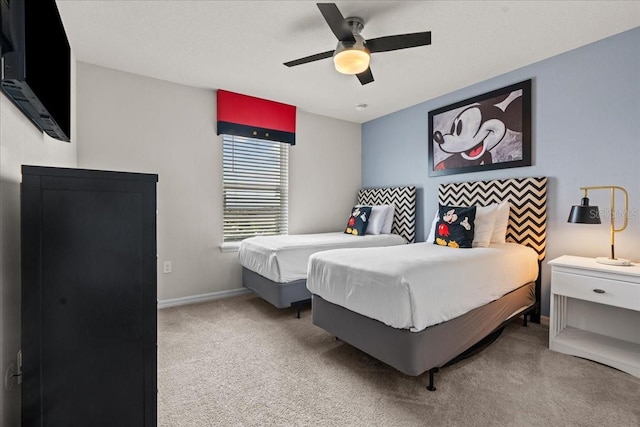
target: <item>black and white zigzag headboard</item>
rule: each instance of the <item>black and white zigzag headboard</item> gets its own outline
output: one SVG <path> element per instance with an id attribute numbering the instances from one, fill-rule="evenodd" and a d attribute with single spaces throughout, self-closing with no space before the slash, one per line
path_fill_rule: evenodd
<path id="1" fill-rule="evenodd" d="M 415 218 L 416 214 L 416 186 L 406 186 L 404 187 L 378 188 L 362 189 L 358 191 L 358 203 L 370 205 L 393 204 L 395 208 L 394 223 L 393 221 L 392 232 L 403 237 L 410 243 L 415 242 L 416 226 Z"/>
<path id="2" fill-rule="evenodd" d="M 438 197 L 440 204 L 462 206 L 479 205 L 483 206 L 504 201 L 509 201 L 511 206 L 509 222 L 507 230 L 506 241 L 522 244 L 533 248 L 538 254 L 539 261 L 545 259 L 546 242 L 546 221 L 547 215 L 546 205 L 547 195 L 546 191 L 547 177 L 529 177 L 527 178 L 513 178 L 509 179 L 441 184 L 439 188 Z"/>

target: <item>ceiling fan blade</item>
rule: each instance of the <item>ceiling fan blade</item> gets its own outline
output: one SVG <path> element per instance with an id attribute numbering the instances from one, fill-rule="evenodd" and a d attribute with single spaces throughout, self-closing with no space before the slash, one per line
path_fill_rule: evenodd
<path id="1" fill-rule="evenodd" d="M 334 3 L 317 3 L 317 6 L 334 34 L 339 41 L 347 41 L 355 43 L 355 39 L 350 27 L 337 7 Z"/>
<path id="2" fill-rule="evenodd" d="M 358 79 L 362 85 L 365 85 L 374 81 L 374 80 L 370 67 L 362 73 L 356 75 Z"/>
<path id="3" fill-rule="evenodd" d="M 290 67 L 307 63 L 323 59 L 332 57 L 334 52 L 333 50 L 328 51 L 316 54 L 284 63 L 286 66 Z"/>
<path id="4" fill-rule="evenodd" d="M 366 41 L 366 45 L 371 53 L 391 51 L 396 50 L 421 46 L 427 45 L 431 45 L 431 32 L 421 32 L 419 33 L 415 33 L 396 35 L 377 38 Z"/>

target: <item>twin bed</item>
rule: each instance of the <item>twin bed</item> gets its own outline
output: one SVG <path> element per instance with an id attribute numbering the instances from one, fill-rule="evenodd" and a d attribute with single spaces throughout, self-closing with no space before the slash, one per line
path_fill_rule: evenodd
<path id="1" fill-rule="evenodd" d="M 244 284 L 266 298 L 260 288 L 260 280 L 290 304 L 294 298 L 312 297 L 312 322 L 331 334 L 408 375 L 415 376 L 429 372 L 429 390 L 435 390 L 433 374 L 490 336 L 517 315 L 531 315 L 533 321 L 539 322 L 540 292 L 540 262 L 545 257 L 546 235 L 546 177 L 534 177 L 444 184 L 439 187 L 438 204 L 450 206 L 484 206 L 507 201 L 510 207 L 505 243 L 491 243 L 485 247 L 462 249 L 438 246 L 430 242 L 382 247 L 338 248 L 317 251 L 308 256 L 308 270 L 305 277 L 282 284 L 245 268 L 242 275 L 256 274 Z M 294 285 L 301 293 L 289 298 L 284 290 Z M 415 206 L 415 188 L 412 187 L 413 201 Z M 362 198 L 361 203 L 373 203 Z"/>
<path id="2" fill-rule="evenodd" d="M 416 188 L 412 186 L 362 189 L 357 194 L 357 204 L 366 205 L 393 205 L 394 209 L 391 233 L 359 236 L 355 236 L 342 232 L 273 236 L 259 236 L 247 239 L 241 242 L 238 256 L 242 269 L 243 286 L 251 290 L 279 309 L 298 305 L 311 300 L 311 294 L 306 285 L 308 259 L 314 253 L 331 249 L 348 248 L 381 247 L 404 245 L 415 241 Z"/>
<path id="3" fill-rule="evenodd" d="M 433 374 L 500 328 L 514 316 L 532 314 L 532 320 L 539 322 L 540 280 L 540 261 L 545 257 L 546 219 L 546 177 L 443 184 L 439 189 L 439 204 L 451 206 L 481 206 L 508 201 L 511 207 L 505 239 L 506 243 L 491 244 L 487 247 L 460 249 L 439 246 L 429 242 L 407 245 L 402 247 L 340 250 L 317 253 L 310 257 L 307 285 L 312 294 L 312 322 L 331 334 L 408 375 L 417 376 L 429 371 L 429 389 L 434 391 Z"/>

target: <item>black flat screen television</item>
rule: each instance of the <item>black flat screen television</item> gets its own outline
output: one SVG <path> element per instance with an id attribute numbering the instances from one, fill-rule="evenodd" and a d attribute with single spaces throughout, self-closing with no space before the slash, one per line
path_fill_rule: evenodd
<path id="1" fill-rule="evenodd" d="M 69 43 L 56 5 L 55 0 L 0 0 L 0 18 L 2 26 L 1 40 L 2 44 L 2 71 L 1 88 L 11 101 L 29 118 L 33 124 L 51 137 L 64 141 L 70 141 L 71 56 Z"/>

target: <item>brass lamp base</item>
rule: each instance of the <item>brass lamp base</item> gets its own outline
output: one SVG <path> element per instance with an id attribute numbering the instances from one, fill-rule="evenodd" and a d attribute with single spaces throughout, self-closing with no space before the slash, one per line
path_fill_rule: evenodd
<path id="1" fill-rule="evenodd" d="M 596 257 L 596 262 L 603 264 L 618 266 L 630 266 L 634 264 L 629 260 L 619 258 L 613 259 L 605 257 Z"/>

